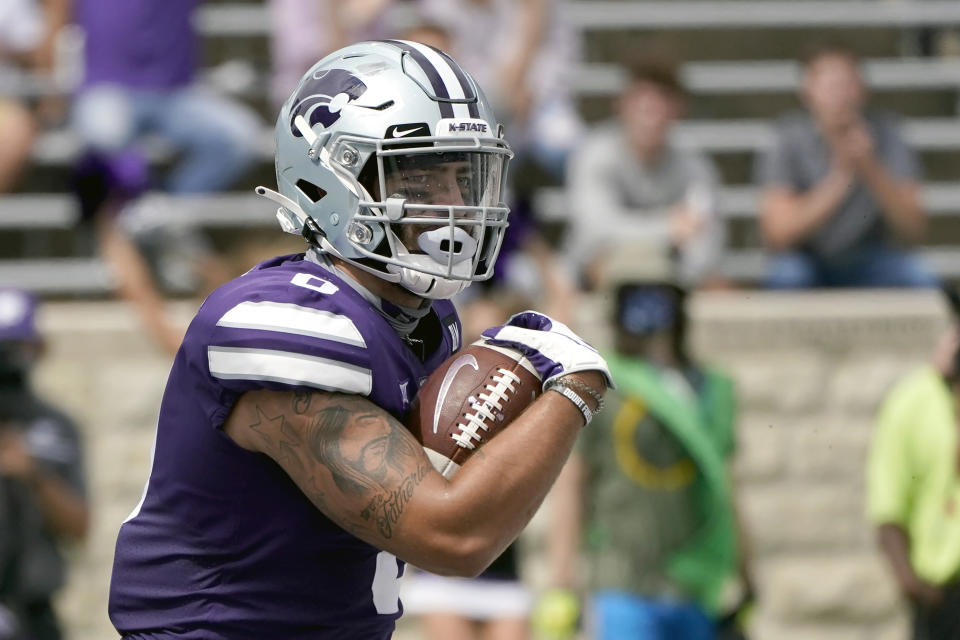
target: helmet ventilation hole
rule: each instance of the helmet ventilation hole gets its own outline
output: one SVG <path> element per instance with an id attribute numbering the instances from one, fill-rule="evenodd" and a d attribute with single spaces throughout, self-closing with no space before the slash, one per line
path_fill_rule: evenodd
<path id="1" fill-rule="evenodd" d="M 301 179 L 296 182 L 296 187 L 312 202 L 316 203 L 326 195 L 326 191 L 314 184 L 303 179 Z"/>

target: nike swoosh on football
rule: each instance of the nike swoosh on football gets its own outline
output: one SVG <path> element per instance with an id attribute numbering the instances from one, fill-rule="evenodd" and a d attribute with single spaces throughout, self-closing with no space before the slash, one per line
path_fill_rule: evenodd
<path id="1" fill-rule="evenodd" d="M 416 127 L 406 130 L 394 129 L 393 134 L 394 137 L 404 137 L 410 134 L 421 130 L 421 127 Z"/>
<path id="2" fill-rule="evenodd" d="M 471 366 L 474 370 L 478 371 L 479 367 L 476 359 L 473 355 L 467 354 L 456 359 L 447 371 L 441 383 L 435 406 L 435 410 L 433 420 L 433 433 L 437 435 L 439 417 L 445 401 L 445 397 L 449 391 L 455 377 L 460 369 L 466 366 Z"/>

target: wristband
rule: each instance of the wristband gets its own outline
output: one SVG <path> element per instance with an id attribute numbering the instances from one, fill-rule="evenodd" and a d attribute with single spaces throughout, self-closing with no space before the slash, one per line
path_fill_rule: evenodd
<path id="1" fill-rule="evenodd" d="M 584 417 L 585 422 L 584 426 L 590 423 L 594 414 L 581 396 L 563 381 L 558 379 L 549 385 L 548 390 L 552 390 L 562 395 L 574 404 Z"/>
<path id="2" fill-rule="evenodd" d="M 588 394 L 597 402 L 597 407 L 591 412 L 594 416 L 598 415 L 604 409 L 605 405 L 603 396 L 595 389 L 580 380 L 572 378 L 565 378 L 562 383 L 567 386 L 575 388 Z"/>

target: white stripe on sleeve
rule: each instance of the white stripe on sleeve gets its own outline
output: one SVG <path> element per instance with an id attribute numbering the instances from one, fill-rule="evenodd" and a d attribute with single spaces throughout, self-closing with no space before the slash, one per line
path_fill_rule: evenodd
<path id="1" fill-rule="evenodd" d="M 308 386 L 325 390 L 368 395 L 372 389 L 372 373 L 370 369 L 330 359 L 296 353 L 264 349 L 220 347 L 209 346 L 208 351 L 208 364 L 211 375 L 218 379 L 257 380 L 278 382 L 298 386 Z"/>
<path id="2" fill-rule="evenodd" d="M 293 304 L 265 301 L 258 302 L 245 301 L 232 308 L 221 317 L 216 325 L 232 328 L 265 330 L 320 338 L 360 347 L 366 347 L 365 341 L 351 319 L 346 316 Z"/>

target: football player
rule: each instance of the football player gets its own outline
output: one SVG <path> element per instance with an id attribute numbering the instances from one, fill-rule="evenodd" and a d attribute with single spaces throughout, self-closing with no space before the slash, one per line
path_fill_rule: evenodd
<path id="1" fill-rule="evenodd" d="M 511 153 L 478 86 L 453 60 L 439 50 L 405 41 L 362 42 L 332 53 L 309 70 L 280 111 L 276 131 L 277 191 L 257 189 L 277 203 L 282 228 L 307 239 L 306 253 L 272 258 L 214 292 L 197 311 L 176 357 L 162 401 L 151 473 L 141 501 L 119 530 L 110 595 L 110 619 L 125 638 L 231 640 L 350 638 L 390 638 L 401 609 L 397 594 L 405 560 L 438 574 L 477 575 L 519 534 L 542 500 L 570 452 L 579 430 L 599 408 L 610 379 L 604 359 L 563 325 L 530 311 L 485 332 L 485 340 L 523 350 L 550 389 L 448 481 L 435 471 L 417 441 L 402 423 L 421 382 L 461 345 L 461 327 L 450 298 L 473 281 L 490 277 L 507 223 L 508 210 L 502 203 L 506 166 Z"/>

